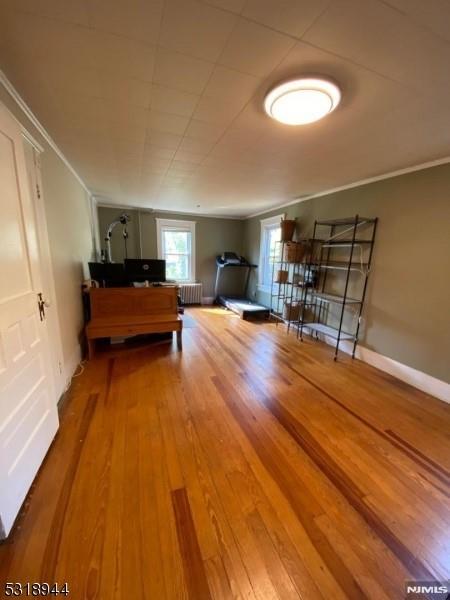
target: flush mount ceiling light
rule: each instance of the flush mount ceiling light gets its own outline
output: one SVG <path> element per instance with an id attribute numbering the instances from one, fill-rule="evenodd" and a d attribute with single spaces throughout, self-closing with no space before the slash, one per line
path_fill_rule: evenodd
<path id="1" fill-rule="evenodd" d="M 340 102 L 341 93 L 337 85 L 326 79 L 308 77 L 292 80 L 279 84 L 268 93 L 264 102 L 264 109 L 270 117 L 282 123 L 289 125 L 301 125 L 314 122 L 322 118 L 334 110 Z"/>

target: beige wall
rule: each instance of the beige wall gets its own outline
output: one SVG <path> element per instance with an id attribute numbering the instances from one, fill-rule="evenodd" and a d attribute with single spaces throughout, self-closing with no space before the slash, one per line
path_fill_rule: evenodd
<path id="1" fill-rule="evenodd" d="M 0 100 L 43 147 L 45 151 L 40 155 L 43 192 L 53 273 L 54 277 L 57 308 L 61 335 L 63 371 L 69 378 L 78 361 L 80 345 L 80 335 L 83 329 L 83 321 L 80 286 L 84 276 L 83 270 L 91 258 L 93 247 L 89 199 L 86 191 L 64 163 L 33 126 L 4 88 L 0 85 Z"/>
<path id="2" fill-rule="evenodd" d="M 246 220 L 244 252 L 254 261 L 259 261 L 260 219 L 284 211 L 288 218 L 298 217 L 299 236 L 311 236 L 314 219 L 335 218 L 358 214 L 370 217 L 379 217 L 377 236 L 360 340 L 363 346 L 444 381 L 450 382 L 450 165 L 443 165 L 305 201 Z M 251 282 L 252 291 L 263 303 L 270 304 L 268 295 L 256 292 L 256 273 Z"/>
<path id="3" fill-rule="evenodd" d="M 224 251 L 233 251 L 240 254 L 243 250 L 243 242 L 244 222 L 240 220 L 212 218 L 171 213 L 164 213 L 111 208 L 107 207 L 99 207 L 98 212 L 99 218 L 100 236 L 104 248 L 104 235 L 109 224 L 124 210 L 132 217 L 129 225 L 128 258 L 140 257 L 139 230 L 139 219 L 140 221 L 142 252 L 142 258 L 157 258 L 156 218 L 188 220 L 196 221 L 196 280 L 203 282 L 203 295 L 207 297 L 213 296 L 215 275 L 216 271 L 215 258 Z M 121 262 L 124 256 L 124 248 L 120 225 L 118 226 L 112 238 L 112 252 L 114 261 Z"/>
<path id="4" fill-rule="evenodd" d="M 83 280 L 88 277 L 87 262 L 92 259 L 93 244 L 90 217 L 90 204 L 88 194 L 54 152 L 44 152 L 41 156 L 41 170 L 53 271 L 60 324 L 64 361 L 73 361 L 78 349 L 80 337 L 84 326 L 82 311 L 80 286 Z"/>

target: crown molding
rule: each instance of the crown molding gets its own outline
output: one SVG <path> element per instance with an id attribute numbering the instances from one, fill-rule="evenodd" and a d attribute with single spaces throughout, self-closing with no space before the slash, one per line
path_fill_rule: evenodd
<path id="1" fill-rule="evenodd" d="M 240 221 L 260 216 L 279 209 L 305 201 L 373 183 L 441 165 L 450 163 L 450 156 L 416 165 L 347 184 L 303 197 L 297 197 L 290 201 L 277 204 L 246 216 L 232 216 L 176 211 L 153 209 L 130 205 L 117 205 L 100 199 L 102 198 L 91 191 L 38 119 L 2 70 L 0 68 L 0 82 L 27 118 L 47 143 L 54 151 L 86 191 L 90 198 L 95 197 L 97 206 L 116 208 L 126 208 L 148 212 L 155 212 L 194 216 L 209 218 L 236 220 Z M 29 139 L 38 150 L 42 152 L 42 147 L 26 129 L 23 124 L 19 122 L 23 135 Z"/>
<path id="2" fill-rule="evenodd" d="M 31 144 L 36 151 L 40 154 L 44 151 L 44 149 L 40 143 L 31 135 L 29 131 L 27 131 L 19 121 L 13 116 L 14 118 L 20 126 L 23 138 L 25 138 L 29 144 Z"/>
<path id="3" fill-rule="evenodd" d="M 273 205 L 273 206 L 244 217 L 244 219 L 248 219 L 263 215 L 272 211 L 312 199 L 328 195 L 342 191 L 366 185 L 383 180 L 397 177 L 406 174 L 450 163 L 450 156 L 435 160 L 430 161 L 413 166 L 383 174 L 341 186 L 324 190 L 324 191 L 302 197 L 298 197 L 288 202 Z"/>
<path id="4" fill-rule="evenodd" d="M 0 69 L 0 82 L 27 118 L 45 141 L 54 151 L 78 181 L 88 194 L 89 196 L 93 195 L 83 180 L 68 160 L 47 131 L 7 77 L 4 72 Z M 43 150 L 40 144 L 38 144 L 33 136 L 26 129 L 23 124 L 19 121 L 20 126 L 23 134 L 28 139 L 41 151 Z M 14 117 L 16 121 L 18 119 Z"/>
<path id="5" fill-rule="evenodd" d="M 242 221 L 248 218 L 244 216 L 232 216 L 197 213 L 186 211 L 167 210 L 155 208 L 148 208 L 134 205 L 116 204 L 107 200 L 108 199 L 103 200 L 101 196 L 93 194 L 93 197 L 98 207 L 111 208 L 119 210 L 135 210 L 141 212 L 153 213 L 182 216 L 183 215 L 195 217 L 200 217 L 214 219 L 235 220 Z"/>

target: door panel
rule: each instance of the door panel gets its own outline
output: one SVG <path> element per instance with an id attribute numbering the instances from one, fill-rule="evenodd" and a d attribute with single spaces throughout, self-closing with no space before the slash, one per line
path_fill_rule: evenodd
<path id="1" fill-rule="evenodd" d="M 28 188 L 20 128 L 7 111 L 0 104 L 0 193 L 2 241 L 0 267 L 0 520 L 3 526 L 3 534 L 7 535 L 11 528 L 33 480 L 58 428 L 58 418 L 49 361 L 49 344 L 45 319 L 40 320 L 37 301 L 41 283 L 40 267 L 33 208 Z"/>
<path id="2" fill-rule="evenodd" d="M 0 131 L 0 171 L 1 191 L 2 225 L 3 236 L 2 247 L 2 278 L 0 282 L 0 298 L 13 297 L 31 289 L 30 273 L 29 268 L 23 270 L 22 266 L 27 260 L 27 252 L 25 236 L 20 211 L 20 204 L 17 200 L 17 183 L 15 179 L 17 172 L 15 162 L 13 142 Z"/>

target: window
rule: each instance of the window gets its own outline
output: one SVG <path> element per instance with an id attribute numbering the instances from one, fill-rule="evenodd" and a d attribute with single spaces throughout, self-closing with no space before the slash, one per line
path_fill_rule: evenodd
<path id="1" fill-rule="evenodd" d="M 157 228 L 158 258 L 166 260 L 166 278 L 178 281 L 195 281 L 195 221 L 188 221 L 161 219 L 156 218 Z"/>
<path id="2" fill-rule="evenodd" d="M 280 221 L 284 216 L 284 214 L 261 220 L 260 256 L 259 279 L 259 288 L 261 291 L 270 292 L 272 281 L 274 261 L 275 262 L 281 259 L 277 254 L 280 250 L 281 245 L 275 243 L 281 239 Z"/>

